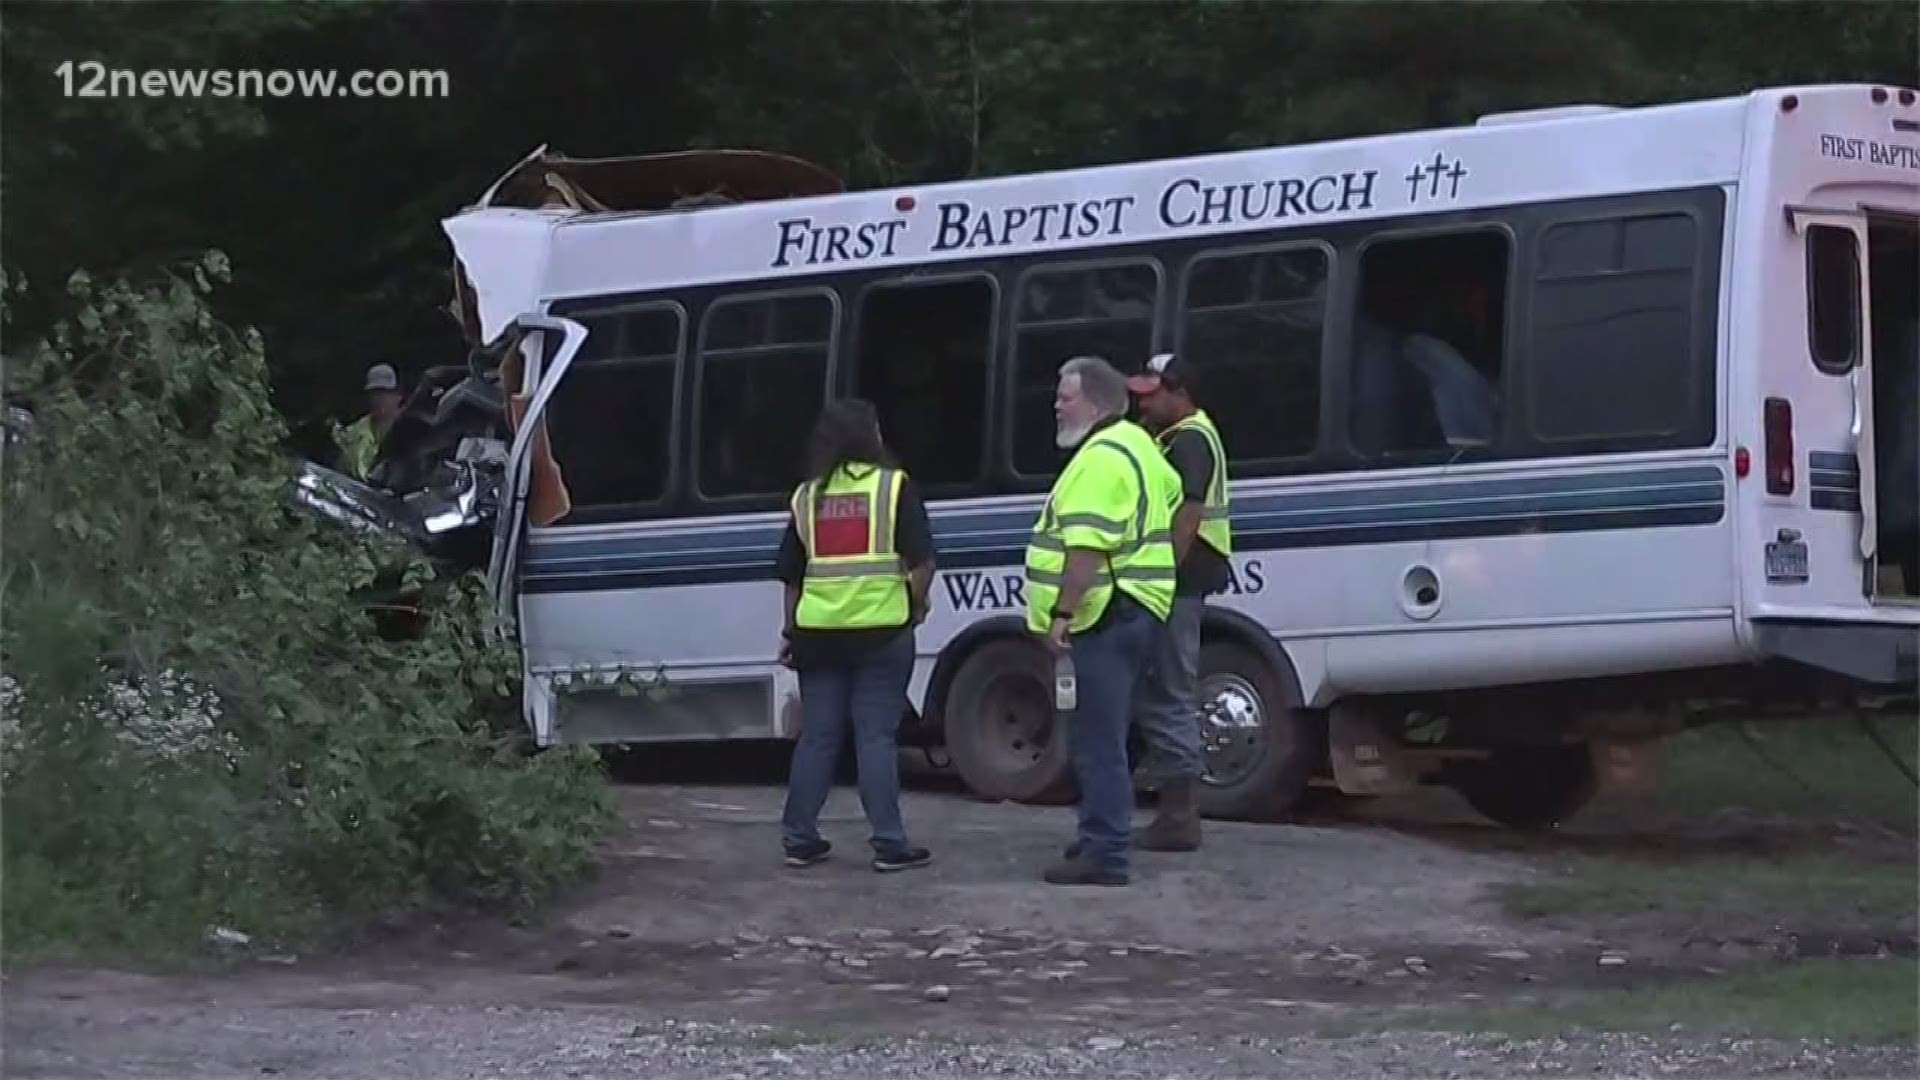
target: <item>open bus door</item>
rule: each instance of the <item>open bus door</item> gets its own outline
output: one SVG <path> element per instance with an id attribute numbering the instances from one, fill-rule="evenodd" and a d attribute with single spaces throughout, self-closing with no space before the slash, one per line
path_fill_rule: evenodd
<path id="1" fill-rule="evenodd" d="M 1788 364 L 1796 379 L 1771 375 L 1763 404 L 1768 495 L 1805 500 L 1807 528 L 1784 528 L 1766 539 L 1767 586 L 1791 586 L 1829 609 L 1917 605 L 1920 597 L 1920 385 L 1920 212 L 1862 208 L 1788 208 L 1788 217 L 1805 253 L 1807 280 L 1807 346 L 1813 355 L 1811 368 Z M 1846 549 L 1806 542 L 1842 513 L 1847 521 Z M 1807 491 L 1794 492 L 1800 452 L 1805 452 Z M 1805 425 L 1813 444 L 1795 447 L 1795 428 Z M 1811 421 L 1819 415 L 1835 415 L 1832 429 Z"/>
<path id="2" fill-rule="evenodd" d="M 574 320 L 524 313 L 511 324 L 518 340 L 503 366 L 503 387 L 508 393 L 508 416 L 514 432 L 503 469 L 488 576 L 499 617 L 520 622 L 517 562 L 530 511 L 544 523 L 565 514 L 565 493 L 557 474 L 535 478 L 543 466 L 552 467 L 542 414 L 588 335 L 587 328 Z"/>
<path id="3" fill-rule="evenodd" d="M 1839 454 L 1814 451 L 1808 455 L 1810 498 L 1815 510 L 1836 508 L 1822 505 L 1846 487 L 1853 486 L 1857 527 L 1853 546 L 1861 581 L 1870 595 L 1878 539 L 1875 464 L 1873 375 L 1867 221 L 1863 212 L 1820 208 L 1789 208 L 1789 216 L 1805 247 L 1809 289 L 1809 343 L 1817 367 L 1826 372 L 1842 371 L 1848 385 L 1847 442 L 1852 462 L 1844 462 Z M 1769 577 L 1785 568 L 1776 561 L 1776 543 L 1769 543 L 1767 562 Z M 1769 461 L 1770 480 L 1775 462 Z"/>
<path id="4" fill-rule="evenodd" d="M 1870 370 L 1871 405 L 1866 420 L 1875 454 L 1871 473 L 1863 473 L 1863 490 L 1871 475 L 1876 533 L 1873 556 L 1869 561 L 1868 597 L 1876 605 L 1920 606 L 1920 208 L 1899 212 L 1870 207 L 1866 219 L 1867 246 L 1866 361 Z"/>

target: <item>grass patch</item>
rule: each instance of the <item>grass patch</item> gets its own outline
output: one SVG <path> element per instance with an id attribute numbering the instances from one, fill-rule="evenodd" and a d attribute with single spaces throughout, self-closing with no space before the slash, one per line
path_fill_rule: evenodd
<path id="1" fill-rule="evenodd" d="M 1724 937 L 1766 936 L 1776 932 L 1913 934 L 1916 930 L 1916 790 L 1886 755 L 1850 718 L 1758 722 L 1745 730 L 1724 724 L 1685 733 L 1666 742 L 1651 791 L 1616 793 L 1597 802 L 1544 857 L 1549 871 L 1542 879 L 1505 886 L 1499 894 L 1509 914 L 1563 926 L 1615 932 L 1641 930 L 1672 938 L 1693 934 Z M 1896 755 L 1913 764 L 1920 724 L 1882 719 L 1875 726 Z"/>
<path id="2" fill-rule="evenodd" d="M 1912 960 L 1807 961 L 1780 968 L 1712 980 L 1598 993 L 1561 1006 L 1519 1009 L 1505 1008 L 1427 1016 L 1418 1023 L 1431 1028 L 1543 1038 L 1573 1032 L 1667 1033 L 1676 1022 L 1690 1035 L 1707 1034 L 1832 1041 L 1850 1044 L 1911 1044 L 1920 1038 L 1920 965 Z"/>
<path id="3" fill-rule="evenodd" d="M 1503 889 L 1502 900 L 1510 915 L 1559 923 L 1655 924 L 1670 932 L 1690 929 L 1729 932 L 1749 923 L 1765 930 L 1775 925 L 1824 931 L 1915 931 L 1916 899 L 1914 868 L 1910 863 L 1865 863 L 1833 855 L 1807 855 L 1771 861 L 1747 858 L 1692 859 L 1684 863 L 1653 863 L 1614 858 L 1576 857 L 1561 864 L 1559 873 L 1547 880 L 1513 884 Z"/>
<path id="4" fill-rule="evenodd" d="M 1682 733 L 1662 743 L 1654 789 L 1621 797 L 1608 816 L 1691 822 L 1742 814 L 1890 830 L 1906 837 L 1920 833 L 1920 793 L 1857 724 L 1844 716 L 1761 721 L 1743 727 L 1721 724 Z M 1920 722 L 1882 717 L 1874 725 L 1882 740 L 1911 771 L 1920 766 Z"/>

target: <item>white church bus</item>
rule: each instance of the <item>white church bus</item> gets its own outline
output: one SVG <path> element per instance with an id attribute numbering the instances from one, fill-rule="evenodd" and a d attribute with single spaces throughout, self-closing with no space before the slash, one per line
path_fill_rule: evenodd
<path id="1" fill-rule="evenodd" d="M 1071 794 L 1063 734 L 1051 715 L 1045 663 L 1020 629 L 1022 545 L 1057 466 L 1050 401 L 1060 362 L 1090 352 L 1127 367 L 1169 349 L 1196 363 L 1232 460 L 1233 586 L 1211 606 L 1203 652 L 1208 815 L 1270 819 L 1321 787 L 1362 795 L 1443 783 L 1492 819 L 1522 828 L 1564 819 L 1602 783 L 1638 776 L 1643 748 L 1680 726 L 1773 703 L 1910 707 L 1920 640 L 1915 274 L 1920 226 L 1920 112 L 1913 89 L 1844 85 L 1763 90 L 1740 97 L 1631 109 L 1587 106 L 1488 116 L 1470 127 L 857 193 L 793 158 L 733 152 L 580 162 L 536 152 L 444 227 L 456 255 L 457 313 L 515 403 L 491 568 L 502 609 L 516 617 L 525 661 L 525 718 L 539 744 L 792 738 L 799 718 L 795 677 L 776 662 L 781 591 L 771 567 L 808 429 L 829 397 L 858 394 L 878 403 L 888 441 L 928 493 L 941 566 L 910 692 L 908 731 L 943 747 L 967 785 L 982 796 L 1044 802 Z M 1458 423 L 1461 401 L 1484 410 L 1479 432 Z"/>

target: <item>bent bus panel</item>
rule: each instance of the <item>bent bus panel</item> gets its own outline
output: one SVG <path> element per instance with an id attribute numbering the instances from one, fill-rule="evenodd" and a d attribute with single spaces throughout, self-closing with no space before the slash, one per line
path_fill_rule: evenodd
<path id="1" fill-rule="evenodd" d="M 1899 301 L 1920 202 L 1920 113 L 1909 90 L 1843 86 L 1770 90 L 1714 102 L 1512 115 L 1471 127 L 884 191 L 819 194 L 652 212 L 479 207 L 447 220 L 478 337 L 491 343 L 526 312 L 585 329 L 575 354 L 535 340 L 521 350 L 522 397 L 554 377 L 551 407 L 521 422 L 543 424 L 568 491 L 564 514 L 530 524 L 510 498 L 497 581 L 518 615 L 529 678 L 528 717 L 541 742 L 791 736 L 793 677 L 777 665 L 780 592 L 771 570 L 806 425 L 830 396 L 874 397 L 890 442 L 928 493 L 941 564 L 910 698 L 919 716 L 939 723 L 950 697 L 986 686 L 972 661 L 1021 614 L 1020 553 L 1052 471 L 1050 392 L 1059 361 L 1092 350 L 1125 365 L 1176 348 L 1211 373 L 1201 401 L 1223 430 L 1231 461 L 1236 557 L 1210 635 L 1259 656 L 1268 692 L 1317 711 L 1368 701 L 1494 709 L 1472 694 L 1565 687 L 1576 702 L 1615 685 L 1643 698 L 1695 693 L 1672 675 L 1713 675 L 1712 697 L 1796 682 L 1884 688 L 1908 681 L 1920 611 L 1898 563 L 1911 515 L 1913 304 Z M 553 692 L 586 671 L 663 676 L 670 692 L 632 697 Z M 1858 276 L 1831 283 L 1849 265 L 1822 228 L 1853 235 Z"/>

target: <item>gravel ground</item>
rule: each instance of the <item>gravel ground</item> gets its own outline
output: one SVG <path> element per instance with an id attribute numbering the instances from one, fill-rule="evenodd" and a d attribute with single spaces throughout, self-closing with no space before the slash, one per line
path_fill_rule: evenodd
<path id="1" fill-rule="evenodd" d="M 1911 1077 L 1916 1067 L 1912 1051 L 1732 1040 L 1686 1041 L 1610 1035 L 1589 1038 L 1511 1041 L 1495 1037 L 1411 1033 L 1348 1038 L 1243 1036 L 1224 1040 L 1103 1032 L 1062 1041 L 1037 1041 L 1022 1032 L 980 1041 L 910 1035 L 820 1043 L 775 1027 L 634 1019 L 615 1010 L 544 1010 L 497 1006 L 479 1010 L 405 1009 L 388 1013 L 316 1012 L 310 1015 L 265 1014 L 255 1009 L 154 1008 L 117 1016 L 114 1031 L 98 1031 L 61 1051 L 9 1041 L 5 1075 L 23 1080 L 77 1080 L 108 1076 L 133 1080 L 253 1080 L 273 1076 L 336 1080 L 405 1076 L 421 1080 L 633 1077 L 648 1080 L 743 1080 L 780 1077 L 880 1080 L 884 1078 L 1097 1077 L 1103 1080 L 1179 1080 L 1305 1076 L 1334 1078 L 1592 1076 L 1730 1077 L 1734 1076 Z"/>
<path id="2" fill-rule="evenodd" d="M 1036 877 L 1071 832 L 1071 809 L 1039 810 L 921 792 L 907 798 L 908 825 L 938 860 L 925 871 L 877 876 L 865 866 L 863 826 L 853 792 L 837 790 L 825 823 L 836 859 L 803 872 L 778 865 L 779 787 L 622 788 L 624 826 L 605 846 L 601 878 L 537 926 L 450 925 L 344 956 L 287 958 L 262 941 L 235 952 L 219 972 L 163 975 L 52 968 L 9 974 L 5 986 L 5 1076 L 23 1078 L 646 1077 L 650 1078 L 1062 1076 L 1168 1078 L 1281 1076 L 1912 1076 L 1920 1073 L 1913 1048 L 1811 1046 L 1676 1035 L 1658 1040 L 1610 1036 L 1536 1042 L 1394 1030 L 1396 1013 L 1545 1003 L 1586 990 L 1709 977 L 1699 958 L 1655 940 L 1614 941 L 1511 924 L 1487 898 L 1488 888 L 1533 872 L 1519 861 L 1366 825 L 1260 826 L 1211 823 L 1200 855 L 1141 855 L 1131 889 L 1054 889 Z"/>

